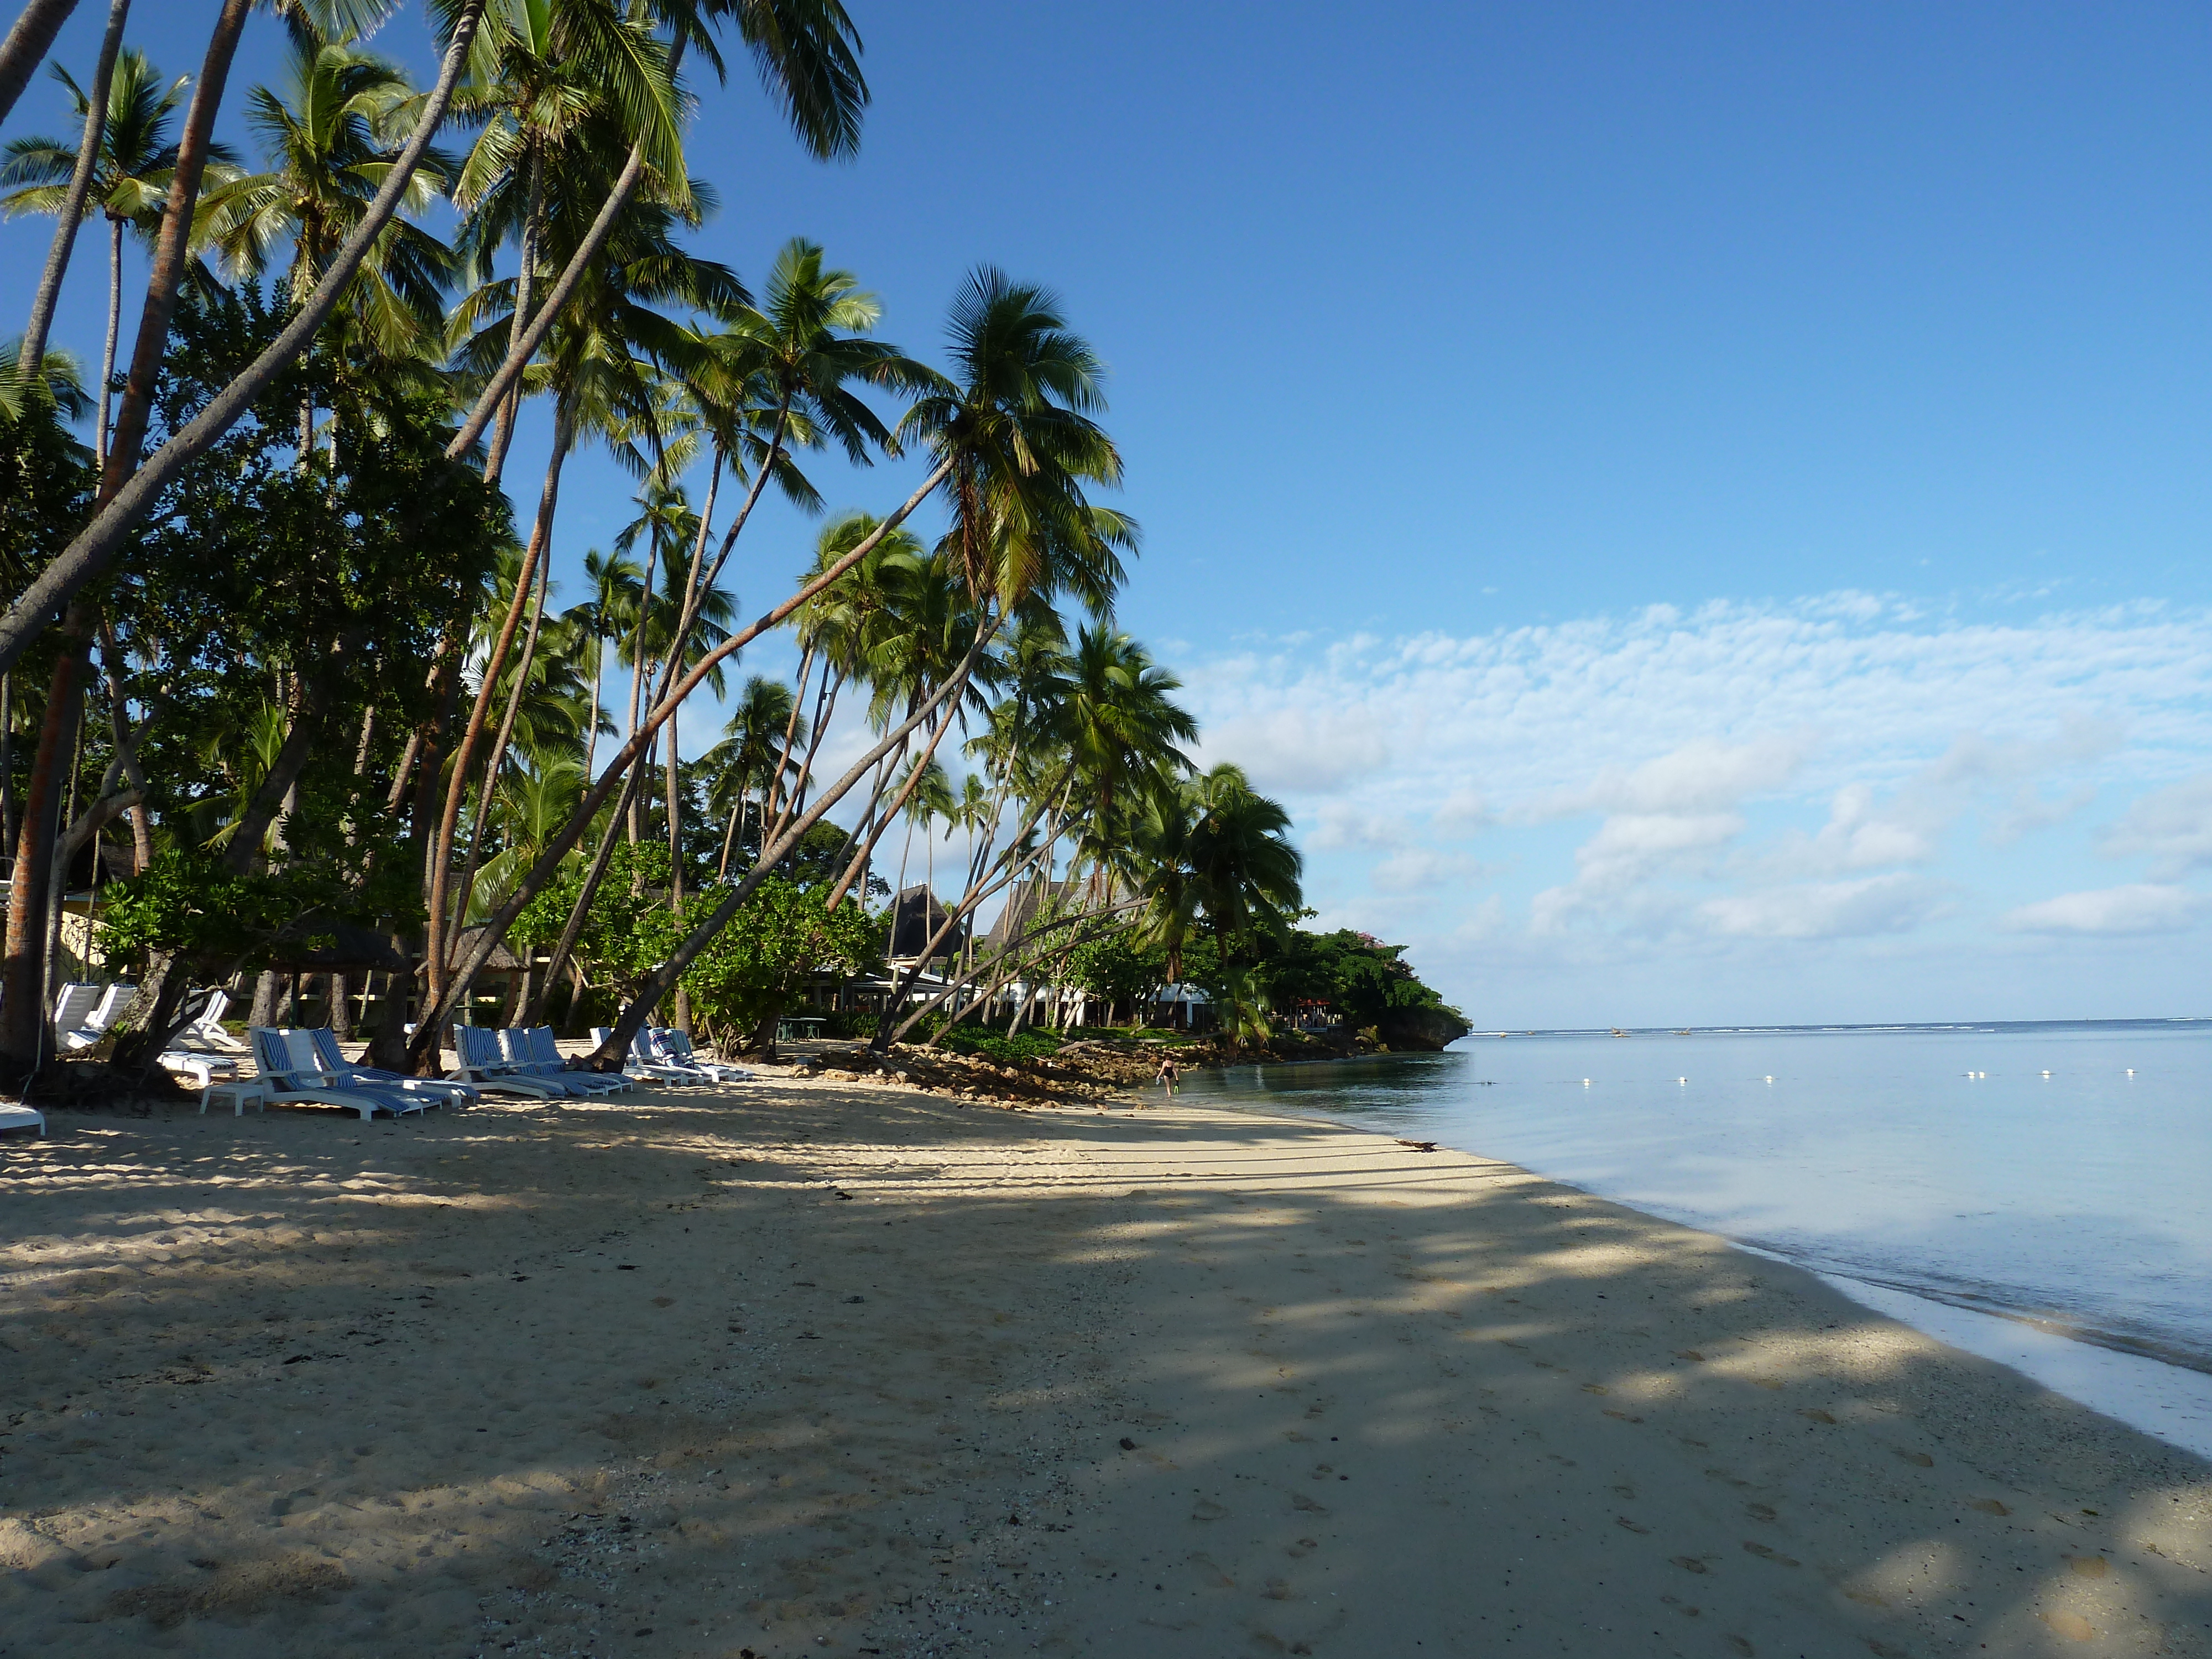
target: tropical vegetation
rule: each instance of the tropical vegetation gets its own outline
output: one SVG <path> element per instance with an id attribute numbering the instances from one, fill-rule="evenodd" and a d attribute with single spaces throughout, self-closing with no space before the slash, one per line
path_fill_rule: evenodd
<path id="1" fill-rule="evenodd" d="M 234 982 L 263 1023 L 307 1007 L 369 1038 L 378 1063 L 428 1071 L 456 1018 L 605 1023 L 605 1064 L 651 1018 L 757 1046 L 824 979 L 873 982 L 873 1042 L 1062 1022 L 1074 994 L 1130 1007 L 1171 981 L 1201 983 L 1248 1035 L 1315 1006 L 1375 1024 L 1415 985 L 1388 954 L 1298 933 L 1301 868 L 1285 812 L 1231 766 L 1198 767 L 1177 679 L 1115 620 L 1139 526 L 1108 498 L 1123 482 L 1099 359 L 1048 287 L 979 265 L 955 295 L 936 350 L 910 353 L 878 337 L 884 305 L 820 245 L 793 237 L 753 283 L 692 246 L 719 195 L 685 154 L 694 83 L 746 59 L 803 149 L 824 159 L 854 150 L 870 97 L 857 29 L 839 0 L 430 0 L 440 70 L 427 87 L 369 42 L 392 0 L 294 0 L 264 24 L 287 32 L 283 75 L 239 93 L 252 155 L 217 144 L 213 124 L 252 7 L 220 8 L 198 80 L 172 76 L 125 40 L 131 0 L 112 0 L 98 60 L 82 77 L 53 64 L 63 126 L 0 151 L 0 210 L 54 222 L 36 304 L 0 375 L 0 834 L 11 857 L 0 1018 L 0 1081 L 18 1086 L 52 1060 L 45 1012 L 69 953 L 96 953 L 140 988 L 104 1056 L 143 1075 L 199 986 Z M 604 450 L 635 478 L 635 509 L 609 548 L 556 547 L 562 483 L 580 450 Z M 82 225 L 103 222 L 107 330 L 93 374 L 49 337 Z M 756 507 L 769 489 L 823 522 L 810 547 L 763 546 Z M 923 470 L 904 499 L 830 510 L 890 457 Z M 535 404 L 553 436 L 540 475 L 507 479 L 517 422 Z M 781 631 L 798 654 L 794 679 L 734 675 L 746 647 Z M 893 956 L 894 879 L 932 891 L 915 948 Z M 714 702 L 727 714 L 719 743 L 683 753 L 678 715 Z M 130 331 L 123 249 L 139 243 L 149 273 Z M 750 621 L 733 597 L 738 575 L 781 595 Z M 553 579 L 556 554 L 585 575 L 573 597 Z M 98 939 L 63 935 L 89 910 Z"/>

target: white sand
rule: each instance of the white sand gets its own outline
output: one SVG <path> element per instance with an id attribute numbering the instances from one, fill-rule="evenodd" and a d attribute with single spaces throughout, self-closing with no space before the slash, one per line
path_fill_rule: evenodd
<path id="1" fill-rule="evenodd" d="M 2212 1468 L 1855 1304 L 1807 1274 L 1495 1164 L 1296 1121 L 1194 1109 L 1012 1115 L 865 1085 L 779 1083 L 555 1107 L 495 1106 L 398 1125 L 281 1111 L 240 1119 L 57 1115 L 52 1140 L 0 1146 L 0 1654 L 1141 1654 L 2197 1655 L 2212 1653 Z"/>

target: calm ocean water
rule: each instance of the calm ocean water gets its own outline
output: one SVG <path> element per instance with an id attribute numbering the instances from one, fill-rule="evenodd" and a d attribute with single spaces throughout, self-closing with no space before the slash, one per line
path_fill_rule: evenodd
<path id="1" fill-rule="evenodd" d="M 1960 1025 L 1604 1033 L 1563 1032 L 1468 1038 L 1444 1054 L 1249 1068 L 1193 1079 L 1192 1099 L 1305 1112 L 1504 1158 L 1561 1181 L 1725 1237 L 1825 1273 L 1888 1310 L 1911 1312 L 1895 1296 L 2012 1318 L 2106 1349 L 2212 1374 L 2212 1021 L 2107 1021 Z M 2207 1378 L 2172 1379 L 2192 1394 Z"/>

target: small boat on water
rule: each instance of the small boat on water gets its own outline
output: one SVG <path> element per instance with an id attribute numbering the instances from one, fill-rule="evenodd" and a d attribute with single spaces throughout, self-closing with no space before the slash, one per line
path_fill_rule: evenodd
<path id="1" fill-rule="evenodd" d="M 1610 1036 L 1615 1038 L 1627 1038 L 1630 1034 L 1626 1030 L 1618 1028 L 1610 1028 Z"/>

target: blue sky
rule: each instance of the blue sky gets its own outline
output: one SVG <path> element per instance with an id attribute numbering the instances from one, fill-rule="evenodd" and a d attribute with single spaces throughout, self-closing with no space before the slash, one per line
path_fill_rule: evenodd
<path id="1" fill-rule="evenodd" d="M 2201 1013 L 2212 814 L 2212 583 L 2207 580 L 2209 20 L 2193 7 L 887 6 L 854 0 L 877 98 L 856 162 L 805 161 L 744 73 L 707 94 L 691 155 L 724 202 L 698 245 L 755 279 L 785 237 L 808 234 L 884 297 L 885 336 L 926 355 L 963 271 L 981 260 L 1054 285 L 1113 368 L 1111 416 L 1146 540 L 1121 618 L 1188 677 L 1211 757 L 1239 758 L 1295 808 L 1322 918 L 1388 934 L 1483 1025 Z M 627 518 L 627 480 L 586 456 L 563 487 L 556 573 Z M 773 511 L 732 565 L 754 608 L 785 592 L 811 527 Z M 142 6 L 140 37 L 173 73 L 196 65 L 209 6 Z M 837 505 L 889 506 L 908 471 L 823 469 Z M 100 279 L 90 261 L 75 275 L 59 339 L 95 353 Z M 25 309 L 44 225 L 14 222 L 0 307 Z M 258 17 L 232 92 L 273 71 L 277 27 Z M 407 14 L 377 44 L 427 64 L 420 17 Z M 520 446 L 508 479 L 526 500 L 544 454 L 541 433 Z M 55 126 L 58 97 L 40 88 L 9 131 Z M 89 59 L 92 19 L 64 36 L 65 61 Z"/>

